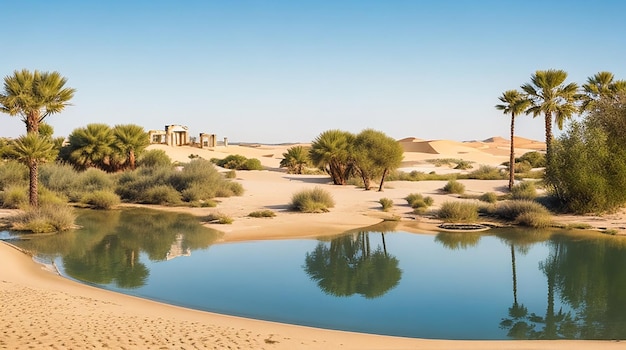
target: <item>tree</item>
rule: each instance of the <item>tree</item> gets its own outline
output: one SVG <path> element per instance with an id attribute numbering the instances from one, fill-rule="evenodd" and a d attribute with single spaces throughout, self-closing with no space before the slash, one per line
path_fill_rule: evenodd
<path id="1" fill-rule="evenodd" d="M 512 189 L 514 182 L 514 171 L 515 167 L 514 150 L 514 134 L 515 116 L 526 111 L 530 105 L 530 101 L 522 94 L 516 90 L 506 90 L 498 99 L 504 104 L 499 104 L 494 107 L 497 109 L 502 110 L 504 114 L 511 114 L 510 137 L 510 146 L 509 169 L 509 190 Z"/>
<path id="2" fill-rule="evenodd" d="M 280 165 L 281 168 L 287 168 L 287 172 L 291 174 L 302 174 L 305 167 L 309 165 L 310 161 L 307 148 L 299 145 L 288 148 L 286 152 L 282 154 L 284 158 L 281 160 Z"/>
<path id="3" fill-rule="evenodd" d="M 13 142 L 11 150 L 13 156 L 19 161 L 28 166 L 29 170 L 29 178 L 30 182 L 29 189 L 29 202 L 32 207 L 38 207 L 38 164 L 55 158 L 56 154 L 53 143 L 47 138 L 39 136 L 37 133 L 31 132 L 24 136 L 22 136 Z"/>
<path id="4" fill-rule="evenodd" d="M 115 141 L 115 137 L 111 128 L 105 124 L 89 124 L 83 128 L 77 128 L 68 136 L 69 144 L 63 152 L 63 157 L 78 169 L 86 169 L 90 167 L 97 167 L 103 170 L 111 170 L 113 150 L 113 145 Z"/>
<path id="5" fill-rule="evenodd" d="M 116 140 L 113 144 L 113 148 L 117 151 L 124 160 L 124 165 L 131 169 L 135 169 L 136 165 L 136 158 L 149 144 L 149 136 L 141 126 L 130 124 L 124 125 L 116 125 L 113 129 L 113 134 Z"/>
<path id="6" fill-rule="evenodd" d="M 553 138 L 552 127 L 552 122 L 553 118 L 558 128 L 562 129 L 565 121 L 573 116 L 577 109 L 576 103 L 578 85 L 574 83 L 564 84 L 568 74 L 562 70 L 538 70 L 531 77 L 531 83 L 524 84 L 521 88 L 527 94 L 531 104 L 526 113 L 531 114 L 535 117 L 543 114 L 545 121 L 546 153 L 547 166 L 550 167 L 550 160 L 552 152 L 552 142 Z"/>
<path id="7" fill-rule="evenodd" d="M 4 90 L 0 95 L 0 111 L 8 114 L 11 116 L 19 116 L 25 124 L 27 133 L 38 133 L 40 124 L 47 116 L 61 112 L 70 103 L 68 103 L 73 97 L 75 89 L 65 87 L 66 79 L 57 72 L 40 72 L 36 70 L 34 72 L 24 69 L 20 71 L 15 70 L 13 76 L 6 76 L 4 79 Z"/>
<path id="8" fill-rule="evenodd" d="M 365 190 L 370 190 L 370 181 L 375 177 L 380 177 L 379 191 L 382 191 L 384 180 L 389 171 L 395 169 L 400 165 L 403 158 L 403 150 L 399 143 L 394 139 L 379 131 L 371 129 L 365 129 L 357 135 L 355 139 L 353 155 L 356 167 L 364 183 Z"/>
<path id="9" fill-rule="evenodd" d="M 352 156 L 352 146 L 355 136 L 349 132 L 333 129 L 324 132 L 317 137 L 312 144 L 309 154 L 314 165 L 324 170 L 330 175 L 332 180 L 335 185 L 345 185 L 346 182 L 352 170 L 353 161 Z"/>
<path id="10" fill-rule="evenodd" d="M 594 76 L 588 78 L 586 83 L 582 85 L 584 92 L 579 98 L 582 100 L 581 108 L 581 112 L 588 112 L 594 109 L 597 102 L 602 98 L 614 98 L 617 94 L 626 92 L 626 80 L 614 80 L 614 74 L 605 71 L 596 73 Z"/>

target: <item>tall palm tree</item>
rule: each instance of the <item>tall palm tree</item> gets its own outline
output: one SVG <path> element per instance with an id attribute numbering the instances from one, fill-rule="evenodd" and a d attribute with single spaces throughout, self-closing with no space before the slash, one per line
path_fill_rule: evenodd
<path id="1" fill-rule="evenodd" d="M 582 101 L 581 108 L 581 112 L 584 112 L 592 110 L 599 99 L 608 97 L 612 97 L 621 92 L 626 92 L 626 80 L 614 80 L 614 75 L 609 72 L 603 71 L 597 73 L 593 76 L 588 78 L 586 83 L 582 85 L 584 93 L 579 97 Z"/>
<path id="2" fill-rule="evenodd" d="M 113 150 L 113 146 L 115 139 L 111 128 L 107 124 L 92 123 L 83 128 L 76 128 L 69 136 L 69 145 L 67 146 L 67 160 L 77 168 L 82 170 L 92 167 L 97 167 L 103 170 L 110 170 L 112 161 Z"/>
<path id="3" fill-rule="evenodd" d="M 33 73 L 26 69 L 19 71 L 16 70 L 12 76 L 6 76 L 4 79 L 4 90 L 0 95 L 0 111 L 8 114 L 11 116 L 19 116 L 26 125 L 27 133 L 39 133 L 39 124 L 48 116 L 62 111 L 65 107 L 69 105 L 68 101 L 72 99 L 75 89 L 65 87 L 66 79 L 57 72 L 40 72 L 36 70 Z"/>
<path id="4" fill-rule="evenodd" d="M 506 90 L 498 99 L 504 104 L 499 104 L 494 107 L 497 109 L 502 110 L 504 114 L 511 114 L 510 137 L 510 149 L 509 172 L 509 190 L 512 189 L 514 182 L 514 161 L 515 163 L 514 154 L 514 130 L 515 116 L 526 111 L 530 105 L 530 101 L 522 94 L 516 90 Z"/>
<path id="5" fill-rule="evenodd" d="M 565 120 L 570 119 L 577 110 L 576 102 L 578 85 L 575 83 L 564 84 L 568 74 L 562 70 L 538 70 L 531 77 L 531 83 L 524 84 L 521 88 L 527 94 L 531 104 L 526 113 L 531 114 L 535 117 L 539 115 L 544 115 L 545 121 L 546 155 L 547 164 L 549 167 L 552 151 L 552 142 L 553 138 L 552 127 L 552 123 L 553 117 L 558 128 L 562 130 Z"/>
<path id="6" fill-rule="evenodd" d="M 355 136 L 348 132 L 334 129 L 326 131 L 321 134 L 313 141 L 309 154 L 313 164 L 329 173 L 335 185 L 341 185 L 345 184 L 352 167 L 352 146 Z"/>
<path id="7" fill-rule="evenodd" d="M 36 133 L 32 132 L 17 139 L 12 143 L 11 152 L 14 157 L 19 161 L 28 166 L 29 170 L 29 202 L 32 207 L 38 207 L 38 164 L 56 158 L 56 153 L 53 144 L 49 138 L 40 136 Z"/>
<path id="8" fill-rule="evenodd" d="M 281 160 L 280 165 L 281 168 L 287 168 L 287 172 L 291 174 L 302 174 L 305 167 L 310 164 L 308 149 L 300 145 L 299 145 L 288 148 L 286 152 L 282 154 L 284 158 Z"/>
<path id="9" fill-rule="evenodd" d="M 116 125 L 113 129 L 113 134 L 116 140 L 113 145 L 114 149 L 119 152 L 122 157 L 125 158 L 125 162 L 130 169 L 135 169 L 136 165 L 136 158 L 149 144 L 149 136 L 142 127 L 134 124 L 127 124 L 125 125 Z"/>

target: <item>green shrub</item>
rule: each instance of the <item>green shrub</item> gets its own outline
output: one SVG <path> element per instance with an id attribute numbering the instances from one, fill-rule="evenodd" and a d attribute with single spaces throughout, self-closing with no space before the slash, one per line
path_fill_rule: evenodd
<path id="1" fill-rule="evenodd" d="M 473 168 L 471 162 L 460 160 L 454 168 L 454 169 L 461 170 L 467 170 Z"/>
<path id="2" fill-rule="evenodd" d="M 29 188 L 25 185 L 13 185 L 10 187 L 5 188 L 3 192 L 0 192 L 0 203 L 3 208 L 15 209 L 23 207 L 29 204 Z"/>
<path id="3" fill-rule="evenodd" d="M 521 161 L 523 162 L 519 162 L 515 163 L 514 170 L 515 173 L 526 173 L 532 170 L 532 167 L 530 163 L 526 161 Z"/>
<path id="4" fill-rule="evenodd" d="M 524 154 L 520 157 L 515 159 L 516 163 L 519 163 L 526 162 L 533 168 L 545 167 L 546 165 L 546 159 L 545 154 L 537 152 L 538 151 L 531 151 L 533 152 L 528 152 Z"/>
<path id="5" fill-rule="evenodd" d="M 12 186 L 28 185 L 28 178 L 29 174 L 28 169 L 25 165 L 13 160 L 5 162 L 0 161 L 0 191 Z"/>
<path id="6" fill-rule="evenodd" d="M 242 170 L 262 170 L 264 169 L 259 159 L 253 158 L 249 159 L 247 159 L 244 165 L 244 169 Z"/>
<path id="7" fill-rule="evenodd" d="M 248 216 L 258 218 L 271 217 L 275 217 L 276 215 L 276 213 L 274 211 L 270 210 L 258 210 L 260 211 L 255 211 L 248 214 Z"/>
<path id="8" fill-rule="evenodd" d="M 468 176 L 468 178 L 483 180 L 497 180 L 506 178 L 506 174 L 502 171 L 495 167 L 486 165 L 481 165 L 478 169 L 471 172 Z"/>
<path id="9" fill-rule="evenodd" d="M 207 216 L 206 219 L 209 223 L 224 224 L 232 224 L 233 220 L 231 217 L 225 214 L 221 213 L 212 213 Z"/>
<path id="10" fill-rule="evenodd" d="M 143 152 L 137 161 L 137 166 L 142 167 L 171 167 L 172 161 L 165 151 L 157 149 L 154 149 Z"/>
<path id="11" fill-rule="evenodd" d="M 466 223 L 475 222 L 478 220 L 479 212 L 479 208 L 477 204 L 466 202 L 461 202 L 457 201 L 455 202 L 447 202 L 443 203 L 437 214 L 439 218 L 446 222 L 461 222 Z"/>
<path id="12" fill-rule="evenodd" d="M 36 233 L 41 233 L 61 231 L 69 229 L 73 227 L 75 218 L 72 208 L 65 204 L 59 205 L 42 205 L 37 208 L 30 207 L 26 209 L 21 213 L 14 215 L 9 218 L 12 230 L 24 231 L 28 231 Z"/>
<path id="13" fill-rule="evenodd" d="M 85 171 L 79 174 L 78 181 L 78 188 L 84 192 L 90 192 L 100 190 L 113 190 L 115 184 L 112 176 L 101 170 L 96 168 L 90 168 Z"/>
<path id="14" fill-rule="evenodd" d="M 496 193 L 492 192 L 486 192 L 479 197 L 479 200 L 484 202 L 491 203 L 496 203 L 498 199 L 498 197 Z"/>
<path id="15" fill-rule="evenodd" d="M 236 172 L 235 170 L 226 171 L 224 175 L 226 179 L 235 179 L 236 177 Z"/>
<path id="16" fill-rule="evenodd" d="M 292 197 L 291 205 L 293 209 L 307 213 L 314 213 L 327 212 L 330 208 L 334 207 L 334 201 L 329 192 L 316 186 L 314 189 L 305 190 L 295 193 Z"/>
<path id="17" fill-rule="evenodd" d="M 39 167 L 39 184 L 44 186 L 52 191 L 63 194 L 70 199 L 68 200 L 75 202 L 79 201 L 86 189 L 80 189 L 79 180 L 84 173 L 79 173 L 71 166 L 66 164 L 48 163 Z"/>
<path id="18" fill-rule="evenodd" d="M 523 181 L 518 184 L 514 185 L 511 190 L 511 195 L 513 199 L 518 200 L 531 200 L 537 197 L 537 192 L 533 182 L 529 181 Z"/>
<path id="19" fill-rule="evenodd" d="M 59 206 L 67 204 L 68 199 L 65 195 L 51 191 L 41 185 L 38 189 L 38 199 L 39 205 L 57 205 Z"/>
<path id="20" fill-rule="evenodd" d="M 544 214 L 549 215 L 549 211 L 543 206 L 536 202 L 528 200 L 510 200 L 506 201 L 500 202 L 496 206 L 494 214 L 503 219 L 513 221 L 517 220 L 519 216 L 523 214 L 530 213 Z"/>
<path id="21" fill-rule="evenodd" d="M 382 210 L 386 212 L 390 210 L 393 206 L 393 200 L 388 198 L 382 198 L 377 201 L 381 204 L 382 208 Z"/>
<path id="22" fill-rule="evenodd" d="M 141 203 L 151 204 L 172 205 L 177 205 L 181 203 L 181 196 L 179 192 L 171 186 L 167 185 L 159 185 L 152 187 L 148 188 L 142 197 Z"/>
<path id="23" fill-rule="evenodd" d="M 535 228 L 544 228 L 552 226 L 552 219 L 549 213 L 525 212 L 518 215 L 515 221 L 516 224 Z"/>
<path id="24" fill-rule="evenodd" d="M 423 208 L 424 209 L 432 205 L 434 202 L 433 198 L 428 196 L 424 197 L 420 194 L 416 193 L 412 193 L 405 197 L 405 199 L 407 202 L 412 208 L 417 209 Z"/>
<path id="25" fill-rule="evenodd" d="M 85 204 L 91 205 L 94 209 L 109 209 L 120 204 L 120 199 L 118 195 L 113 192 L 109 190 L 99 190 L 87 193 L 82 199 L 81 202 Z"/>
<path id="26" fill-rule="evenodd" d="M 465 190 L 465 186 L 457 181 L 455 180 L 449 180 L 447 184 L 443 187 L 443 191 L 453 194 L 463 194 Z"/>
<path id="27" fill-rule="evenodd" d="M 253 158 L 249 159 L 244 156 L 237 154 L 229 155 L 223 159 L 212 158 L 211 162 L 219 166 L 227 169 L 240 170 L 264 170 L 259 159 Z"/>
<path id="28" fill-rule="evenodd" d="M 571 224 L 567 224 L 565 228 L 568 229 L 578 229 L 585 230 L 592 229 L 593 227 L 593 226 L 587 223 L 569 223 Z"/>

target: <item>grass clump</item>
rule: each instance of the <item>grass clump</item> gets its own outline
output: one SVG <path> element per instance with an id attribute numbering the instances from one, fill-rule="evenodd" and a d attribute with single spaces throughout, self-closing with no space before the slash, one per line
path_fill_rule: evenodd
<path id="1" fill-rule="evenodd" d="M 264 170 L 259 159 L 253 158 L 248 159 L 244 156 L 237 154 L 233 154 L 235 155 L 230 155 L 223 159 L 212 158 L 211 162 L 219 166 L 227 169 L 240 170 Z"/>
<path id="2" fill-rule="evenodd" d="M 25 185 L 12 185 L 12 186 L 5 188 L 4 191 L 0 192 L 0 203 L 2 208 L 15 209 L 26 206 L 29 202 L 28 187 Z"/>
<path id="3" fill-rule="evenodd" d="M 248 214 L 249 217 L 262 218 L 269 218 L 277 216 L 275 215 L 277 214 L 273 211 L 268 209 L 264 210 L 261 210 L 252 212 Z"/>
<path id="4" fill-rule="evenodd" d="M 465 186 L 457 181 L 453 179 L 454 180 L 449 180 L 447 184 L 443 187 L 443 191 L 444 191 L 451 194 L 463 194 L 465 191 Z"/>
<path id="5" fill-rule="evenodd" d="M 232 224 L 233 220 L 232 217 L 222 213 L 212 213 L 207 216 L 206 219 L 209 223 L 224 224 Z"/>
<path id="6" fill-rule="evenodd" d="M 537 192 L 534 183 L 530 181 L 525 181 L 513 186 L 511 190 L 511 195 L 512 199 L 519 200 L 534 200 L 537 196 Z"/>
<path id="7" fill-rule="evenodd" d="M 588 230 L 593 228 L 593 226 L 589 224 L 585 223 L 570 223 L 565 226 L 565 229 L 575 229 Z"/>
<path id="8" fill-rule="evenodd" d="M 295 210 L 307 213 L 315 213 L 328 212 L 330 208 L 334 207 L 334 200 L 329 192 L 316 186 L 315 188 L 298 192 L 292 196 L 291 207 Z"/>
<path id="9" fill-rule="evenodd" d="M 382 210 L 386 212 L 390 210 L 393 206 L 393 200 L 389 198 L 382 198 L 377 201 L 381 204 L 382 208 Z"/>
<path id="10" fill-rule="evenodd" d="M 496 193 L 492 192 L 487 192 L 483 194 L 478 198 L 481 201 L 489 203 L 495 203 L 498 201 L 498 197 Z"/>
<path id="11" fill-rule="evenodd" d="M 425 197 L 418 193 L 411 193 L 404 198 L 410 206 L 414 209 L 414 213 L 418 214 L 423 212 L 434 203 L 433 198 L 429 196 Z"/>
<path id="12" fill-rule="evenodd" d="M 36 208 L 30 207 L 26 209 L 21 213 L 10 217 L 11 229 L 21 231 L 29 231 L 35 233 L 44 233 L 62 231 L 69 229 L 74 225 L 75 216 L 71 207 L 65 204 L 57 205 L 52 205 L 42 205 Z"/>
<path id="13" fill-rule="evenodd" d="M 547 208 L 536 202 L 529 200 L 514 200 L 501 202 L 495 207 L 495 215 L 503 219 L 515 222 L 520 225 L 534 227 L 538 228 L 547 227 L 552 225 L 551 216 Z"/>
<path id="14" fill-rule="evenodd" d="M 466 202 L 461 202 L 458 201 L 454 202 L 447 202 L 443 203 L 441 207 L 437 213 L 437 216 L 445 222 L 456 222 L 469 223 L 478 221 L 479 211 L 479 206 L 474 203 Z"/>
<path id="15" fill-rule="evenodd" d="M 226 179 L 235 179 L 236 177 L 236 171 L 234 170 L 230 170 L 223 174 L 224 175 Z"/>
<path id="16" fill-rule="evenodd" d="M 119 196 L 113 192 L 109 190 L 98 190 L 93 192 L 88 193 L 82 198 L 81 202 L 85 204 L 89 205 L 95 209 L 110 209 L 120 204 L 121 201 Z"/>
<path id="17" fill-rule="evenodd" d="M 469 175 L 468 173 L 468 178 L 474 179 L 485 180 L 497 180 L 506 178 L 506 174 L 495 167 L 486 165 L 481 165 L 478 169 L 473 171 Z"/>

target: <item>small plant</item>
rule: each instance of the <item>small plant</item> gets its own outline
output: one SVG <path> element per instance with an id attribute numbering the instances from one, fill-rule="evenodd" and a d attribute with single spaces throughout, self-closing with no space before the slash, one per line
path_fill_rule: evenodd
<path id="1" fill-rule="evenodd" d="M 118 195 L 111 191 L 107 190 L 99 190 L 92 192 L 88 193 L 82 198 L 81 202 L 85 204 L 91 205 L 94 209 L 110 209 L 120 203 L 120 199 Z"/>
<path id="2" fill-rule="evenodd" d="M 449 180 L 447 184 L 443 187 L 443 191 L 453 194 L 463 194 L 465 191 L 465 186 L 457 181 L 455 180 Z"/>
<path id="3" fill-rule="evenodd" d="M 314 189 L 308 190 L 304 190 L 293 195 L 292 198 L 291 206 L 296 210 L 307 213 L 315 213 L 328 212 L 330 208 L 334 207 L 334 201 L 331 195 L 325 190 L 316 186 Z"/>
<path id="4" fill-rule="evenodd" d="M 219 213 L 215 213 L 209 214 L 206 218 L 206 219 L 209 223 L 222 224 L 232 224 L 233 220 L 231 217 L 225 214 L 221 213 L 217 212 Z"/>
<path id="5" fill-rule="evenodd" d="M 529 181 L 525 181 L 513 186 L 511 190 L 511 195 L 513 199 L 522 200 L 531 200 L 536 198 L 537 194 L 536 189 L 533 182 Z"/>
<path id="6" fill-rule="evenodd" d="M 224 175 L 226 179 L 235 179 L 236 177 L 236 171 L 234 170 L 230 170 L 226 172 L 225 173 Z"/>
<path id="7" fill-rule="evenodd" d="M 3 192 L 0 192 L 0 204 L 2 208 L 16 209 L 27 205 L 29 201 L 28 190 L 27 186 L 19 185 L 12 185 L 11 187 L 7 187 Z"/>
<path id="8" fill-rule="evenodd" d="M 535 228 L 544 228 L 552 226 L 552 219 L 549 213 L 531 212 L 522 213 L 518 215 L 515 221 L 516 224 Z"/>
<path id="9" fill-rule="evenodd" d="M 461 170 L 467 170 L 473 168 L 473 167 L 470 162 L 462 160 L 457 163 L 457 164 L 454 168 L 454 169 Z"/>
<path id="10" fill-rule="evenodd" d="M 497 216 L 503 219 L 513 221 L 518 224 L 533 227 L 546 227 L 552 225 L 551 216 L 549 211 L 545 207 L 538 203 L 530 200 L 508 200 L 510 201 L 500 202 L 496 207 L 494 213 Z"/>
<path id="11" fill-rule="evenodd" d="M 393 206 L 393 200 L 389 198 L 382 198 L 377 201 L 381 204 L 382 208 L 382 210 L 386 212 L 390 210 Z"/>
<path id="12" fill-rule="evenodd" d="M 498 199 L 498 197 L 496 193 L 492 192 L 486 192 L 479 197 L 479 200 L 484 202 L 491 203 L 496 203 Z"/>
<path id="13" fill-rule="evenodd" d="M 495 180 L 502 179 L 506 178 L 506 174 L 495 167 L 486 165 L 480 165 L 479 169 L 475 170 L 468 174 L 468 178 L 483 180 Z"/>
<path id="14" fill-rule="evenodd" d="M 443 203 L 437 214 L 439 218 L 446 222 L 458 222 L 469 223 L 478 221 L 479 212 L 479 208 L 477 204 L 466 202 L 461 202 L 457 201 L 455 202 L 447 202 Z"/>
<path id="15" fill-rule="evenodd" d="M 618 230 L 614 229 L 606 229 L 600 232 L 604 233 L 602 234 L 612 235 L 616 235 L 618 232 Z"/>
<path id="16" fill-rule="evenodd" d="M 275 217 L 276 215 L 276 213 L 274 211 L 270 210 L 258 210 L 260 211 L 255 211 L 248 214 L 249 217 L 262 218 L 268 218 Z"/>
<path id="17" fill-rule="evenodd" d="M 26 209 L 21 213 L 14 215 L 9 218 L 12 230 L 25 231 L 29 231 L 35 233 L 44 233 L 68 230 L 74 225 L 75 216 L 71 207 L 64 204 L 60 205 L 42 205 L 36 208 L 30 207 Z"/>
<path id="18" fill-rule="evenodd" d="M 591 229 L 594 227 L 589 224 L 585 223 L 571 223 L 565 226 L 566 229 L 577 229 L 586 230 Z"/>
<path id="19" fill-rule="evenodd" d="M 415 209 L 414 213 L 421 213 L 425 211 L 425 209 L 432 205 L 434 202 L 433 198 L 429 196 L 424 197 L 420 194 L 416 193 L 410 193 L 405 199 L 410 206 Z"/>

